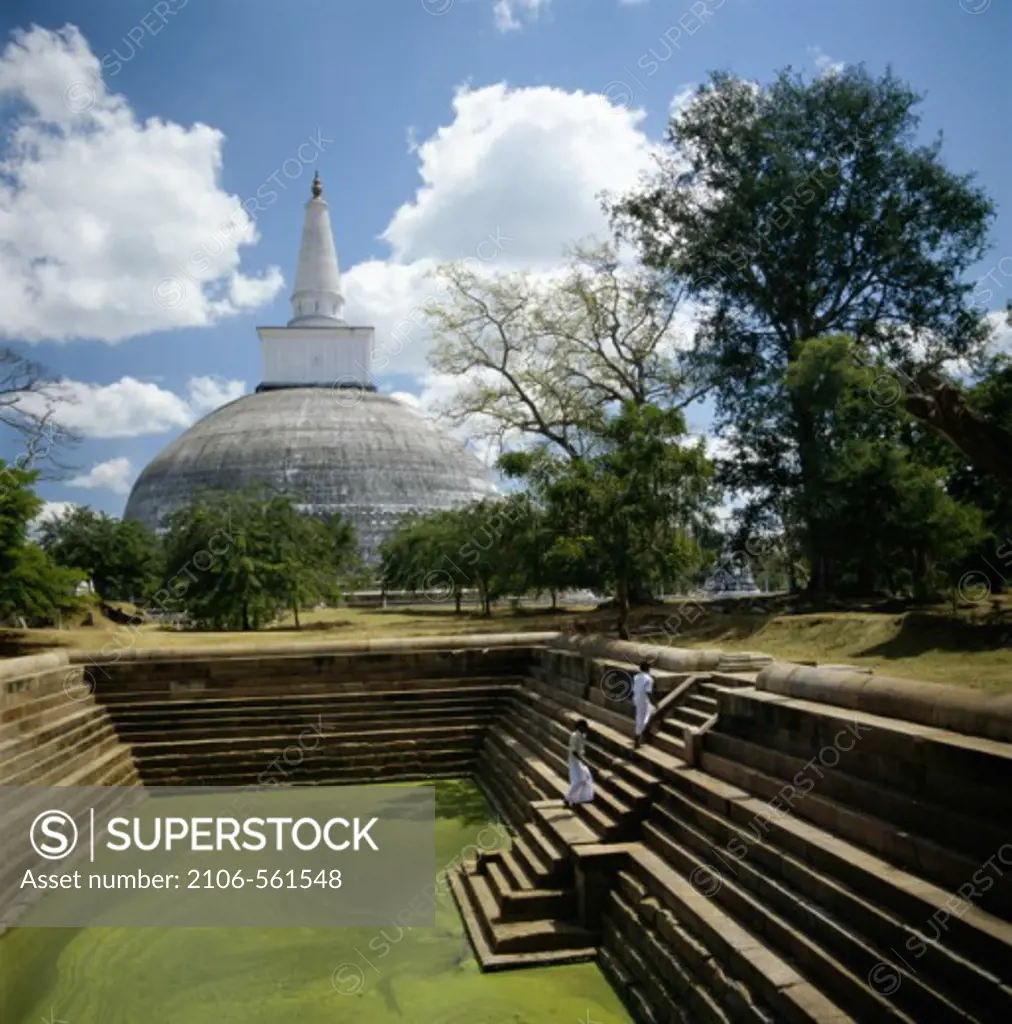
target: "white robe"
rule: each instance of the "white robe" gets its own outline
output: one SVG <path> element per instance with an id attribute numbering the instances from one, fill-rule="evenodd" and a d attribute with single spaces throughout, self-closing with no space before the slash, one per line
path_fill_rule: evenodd
<path id="1" fill-rule="evenodd" d="M 565 799 L 568 803 L 590 803 L 594 797 L 594 790 L 593 777 L 589 768 L 583 760 L 585 748 L 585 739 L 577 730 L 570 735 L 568 764 L 570 787 L 566 794 Z"/>
<path id="2" fill-rule="evenodd" d="M 594 785 L 592 773 L 586 764 L 577 759 L 569 759 L 569 774 L 570 786 L 565 798 L 568 803 L 575 804 L 592 802 L 594 798 Z"/>
<path id="3" fill-rule="evenodd" d="M 653 689 L 653 679 L 647 673 L 638 673 L 633 679 L 633 696 L 635 708 L 635 733 L 637 737 L 641 737 L 656 709 L 649 699 L 649 695 Z"/>

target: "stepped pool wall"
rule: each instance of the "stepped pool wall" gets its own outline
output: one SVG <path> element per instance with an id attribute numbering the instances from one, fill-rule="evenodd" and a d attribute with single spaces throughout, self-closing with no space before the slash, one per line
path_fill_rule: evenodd
<path id="1" fill-rule="evenodd" d="M 438 854 L 462 840 L 468 828 L 494 820 L 508 825 L 508 842 L 453 864 L 432 945 L 413 935 L 389 980 L 375 970 L 375 996 L 352 996 L 365 1021 L 414 1020 L 562 1021 L 584 996 L 591 1019 L 644 1021 L 1002 1021 L 1012 1019 L 1012 714 L 1008 698 L 833 669 L 774 664 L 765 660 L 545 632 L 274 646 L 240 643 L 188 649 L 119 648 L 99 655 L 56 652 L 0 662 L 0 785 L 133 786 L 298 784 L 433 784 L 447 809 Z M 94 971 L 130 971 L 131 942 L 99 935 L 116 929 L 13 929 L 0 939 L 3 1020 L 22 1021 L 51 993 L 88 1015 L 88 1000 L 68 994 L 68 978 L 86 990 Z M 251 939 L 249 928 L 218 939 L 236 952 L 231 966 L 274 987 L 256 1000 L 276 1017 L 285 975 L 254 964 L 290 963 L 292 1007 L 301 1000 L 306 1020 L 341 1020 L 354 1009 L 327 977 L 311 978 L 294 966 L 333 960 L 342 933 L 304 929 Z M 594 804 L 566 809 L 568 731 L 581 716 L 592 724 L 587 759 L 598 787 Z M 631 672 L 648 651 L 656 669 L 658 712 L 645 744 L 632 746 Z M 209 930 L 175 948 L 178 932 L 152 940 L 163 952 L 165 986 L 185 984 L 186 963 L 215 962 Z M 412 974 L 412 956 L 448 957 L 443 987 L 461 985 L 449 1002 L 395 980 Z M 261 1020 L 237 995 L 218 1000 L 213 972 L 199 976 L 218 1020 Z M 194 1006 L 151 1018 L 189 1023 L 213 1019 Z M 136 966 L 158 988 L 157 956 Z M 227 993 L 235 976 L 222 966 L 218 994 Z M 524 1003 L 524 979 L 544 997 Z M 449 948 L 466 934 L 473 955 Z M 0 867 L 0 890 L 13 882 Z"/>

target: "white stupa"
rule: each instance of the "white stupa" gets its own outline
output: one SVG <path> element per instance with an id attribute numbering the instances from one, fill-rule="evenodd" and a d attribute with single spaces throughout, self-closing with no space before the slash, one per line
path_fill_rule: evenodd
<path id="1" fill-rule="evenodd" d="M 166 447 L 141 473 L 128 499 L 125 515 L 159 530 L 167 514 L 188 503 L 201 490 L 234 490 L 258 482 L 290 490 L 309 512 L 339 513 L 355 524 L 365 560 L 375 563 L 379 546 L 403 513 L 449 508 L 495 492 L 487 472 L 478 458 L 414 409 L 376 390 L 370 368 L 375 329 L 349 325 L 344 318 L 344 300 L 328 206 L 317 174 L 307 204 L 291 302 L 293 315 L 286 325 L 259 327 L 264 376 L 256 391 L 215 410 Z"/>

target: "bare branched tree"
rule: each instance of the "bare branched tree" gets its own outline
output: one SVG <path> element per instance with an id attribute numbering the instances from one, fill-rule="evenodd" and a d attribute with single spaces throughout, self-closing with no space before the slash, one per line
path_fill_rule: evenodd
<path id="1" fill-rule="evenodd" d="M 10 461 L 25 469 L 39 469 L 46 475 L 63 472 L 66 468 L 59 460 L 58 451 L 67 448 L 78 440 L 78 436 L 60 423 L 58 412 L 60 405 L 70 403 L 73 399 L 45 367 L 10 348 L 0 347 L 0 423 L 14 433 L 20 450 Z"/>
<path id="2" fill-rule="evenodd" d="M 459 379 L 459 388 L 440 410 L 457 426 L 467 421 L 473 432 L 502 441 L 507 436 L 526 436 L 546 441 L 572 457 L 581 457 L 592 447 L 606 418 L 621 402 L 681 409 L 702 396 L 708 387 L 693 377 L 686 342 L 675 320 L 684 298 L 651 270 L 623 267 L 612 244 L 573 249 L 565 274 L 546 279 L 528 271 L 486 277 L 460 265 L 443 266 L 438 272 L 446 297 L 425 309 L 434 333 L 433 368 Z"/>

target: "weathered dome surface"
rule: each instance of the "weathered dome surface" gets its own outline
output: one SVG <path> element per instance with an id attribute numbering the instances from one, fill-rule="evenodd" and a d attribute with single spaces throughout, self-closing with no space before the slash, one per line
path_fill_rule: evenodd
<path id="1" fill-rule="evenodd" d="M 399 516 L 407 511 L 447 508 L 490 494 L 493 490 L 483 463 L 419 413 L 391 397 L 360 389 L 293 387 L 247 395 L 212 412 L 168 446 L 144 469 L 132 489 L 124 515 L 158 529 L 166 515 L 187 504 L 196 492 L 208 488 L 233 490 L 258 482 L 301 491 L 311 512 L 338 512 L 356 524 L 361 549 L 370 561 Z"/>

